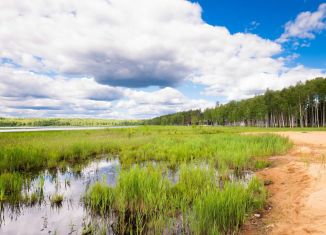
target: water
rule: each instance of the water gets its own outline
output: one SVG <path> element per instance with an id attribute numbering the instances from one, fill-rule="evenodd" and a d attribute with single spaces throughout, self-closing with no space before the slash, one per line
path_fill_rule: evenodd
<path id="1" fill-rule="evenodd" d="M 0 234 L 24 235 L 33 234 L 81 234 L 84 227 L 91 222 L 93 224 L 104 224 L 108 225 L 111 221 L 99 221 L 102 219 L 91 215 L 84 206 L 82 198 L 90 185 L 97 181 L 105 180 L 107 184 L 113 186 L 116 184 L 119 173 L 121 169 L 120 163 L 118 159 L 105 159 L 95 160 L 84 167 L 78 172 L 68 169 L 64 172 L 59 171 L 52 173 L 45 171 L 31 181 L 29 189 L 24 189 L 24 193 L 29 194 L 43 188 L 44 198 L 41 203 L 31 206 L 24 204 L 14 206 L 6 204 L 0 211 Z M 253 172 L 245 172 L 240 177 L 233 174 L 228 175 L 231 181 L 247 182 L 253 177 Z M 55 193 L 64 195 L 64 199 L 60 206 L 51 205 L 50 197 Z M 178 171 L 167 171 L 168 178 L 174 183 L 178 182 L 179 176 Z M 44 182 L 43 187 L 40 186 Z M 153 165 L 153 162 L 148 163 Z"/>
<path id="2" fill-rule="evenodd" d="M 93 162 L 84 168 L 78 175 L 69 170 L 62 174 L 59 170 L 55 177 L 47 172 L 44 173 L 44 201 L 41 205 L 31 206 L 22 205 L 14 209 L 10 205 L 5 205 L 1 221 L 0 234 L 34 234 L 81 234 L 83 223 L 87 223 L 91 219 L 86 211 L 82 202 L 81 197 L 92 183 L 101 179 L 102 181 L 104 176 L 106 181 L 109 185 L 115 185 L 120 168 L 120 164 L 118 160 L 101 160 Z M 64 200 L 61 207 L 51 206 L 50 197 L 55 193 L 64 194 Z M 32 181 L 30 192 L 34 191 L 40 183 L 41 176 Z"/>

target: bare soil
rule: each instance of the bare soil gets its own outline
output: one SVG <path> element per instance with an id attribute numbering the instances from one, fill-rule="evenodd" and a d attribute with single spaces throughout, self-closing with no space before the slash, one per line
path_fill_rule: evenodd
<path id="1" fill-rule="evenodd" d="M 255 215 L 242 229 L 242 234 L 269 234 L 288 235 L 296 234 L 300 235 L 311 234 L 326 234 L 326 132 L 278 132 L 278 134 L 288 137 L 293 141 L 294 146 L 288 154 L 281 156 L 276 156 L 270 157 L 271 167 L 258 171 L 257 175 L 265 181 L 270 183 L 267 187 L 269 195 L 268 204 L 265 210 L 258 219 Z"/>

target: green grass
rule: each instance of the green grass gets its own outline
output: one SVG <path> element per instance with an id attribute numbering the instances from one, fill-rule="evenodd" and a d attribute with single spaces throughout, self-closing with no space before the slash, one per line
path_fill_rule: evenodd
<path id="1" fill-rule="evenodd" d="M 113 188 L 108 186 L 103 182 L 97 182 L 87 191 L 85 198 L 85 203 L 91 210 L 96 212 L 103 216 L 108 215 L 112 212 L 116 213 L 118 220 L 114 227 L 115 231 L 120 234 L 129 234 L 136 230 L 136 234 L 141 234 L 148 230 L 153 229 L 151 226 L 156 225 L 157 220 L 161 219 L 165 213 L 166 207 L 168 203 L 168 191 L 171 184 L 169 180 L 163 176 L 161 170 L 158 168 L 151 167 L 141 168 L 138 165 L 128 170 L 122 171 L 119 176 L 117 185 Z"/>
<path id="2" fill-rule="evenodd" d="M 27 126 L 25 127 L 34 126 L 107 126 L 136 125 L 141 123 L 141 121 L 135 120 L 123 120 L 101 119 L 79 118 L 8 118 L 0 117 L 0 127 L 22 127 Z"/>
<path id="3" fill-rule="evenodd" d="M 15 172 L 0 173 L 0 202 L 8 202 L 12 204 L 23 203 L 26 205 L 34 206 L 38 201 L 39 205 L 44 199 L 44 194 L 43 190 L 44 184 L 44 177 L 41 177 L 39 185 L 35 189 L 35 191 L 30 192 L 31 188 L 31 183 L 32 179 L 30 175 L 22 174 Z"/>
<path id="4" fill-rule="evenodd" d="M 164 169 L 157 167 L 149 166 L 141 168 L 137 166 L 127 170 L 122 170 L 121 174 L 115 187 L 111 187 L 102 182 L 95 183 L 87 192 L 85 198 L 86 205 L 92 210 L 103 216 L 109 216 L 113 214 L 117 219 L 114 225 L 115 232 L 122 234 L 128 234 L 133 233 L 140 234 L 147 233 L 154 234 L 158 233 L 160 234 L 168 229 L 172 232 L 176 224 L 181 223 L 184 231 L 191 229 L 191 233 L 202 234 L 230 233 L 238 230 L 241 225 L 249 214 L 262 208 L 265 202 L 266 197 L 266 193 L 262 183 L 254 177 L 248 184 L 242 183 L 226 183 L 222 186 L 220 186 L 217 175 L 212 168 L 190 165 L 184 165 L 181 167 L 179 180 L 174 186 L 164 175 Z"/>
<path id="5" fill-rule="evenodd" d="M 141 234 L 145 233 L 162 234 L 165 230 L 173 234 L 176 226 L 180 226 L 183 233 L 190 229 L 192 234 L 223 234 L 236 232 L 249 214 L 263 206 L 266 198 L 266 193 L 261 183 L 255 179 L 248 184 L 227 181 L 232 169 L 236 174 L 248 169 L 254 170 L 265 167 L 268 163 L 267 156 L 285 153 L 292 145 L 288 139 L 273 134 L 247 135 L 242 132 L 257 131 L 257 128 L 203 127 L 165 127 L 144 126 L 130 129 L 113 129 L 78 131 L 30 132 L 22 133 L 0 133 L 0 201 L 8 201 L 12 194 L 18 199 L 25 199 L 21 194 L 26 180 L 23 176 L 27 174 L 34 175 L 43 170 L 70 167 L 78 170 L 84 164 L 105 153 L 113 158 L 118 157 L 122 165 L 117 183 L 114 187 L 108 186 L 104 181 L 93 184 L 85 195 L 85 205 L 99 217 L 109 217 L 114 215 L 114 231 L 121 234 L 126 233 Z M 25 197 L 26 204 L 33 205 L 43 200 L 44 177 L 40 177 L 38 189 Z M 62 194 L 55 194 L 50 197 L 51 204 L 55 206 L 61 204 L 64 198 Z M 178 180 L 173 182 L 169 179 L 170 169 L 176 170 Z"/>
<path id="6" fill-rule="evenodd" d="M 201 194 L 203 191 L 211 189 L 217 187 L 217 174 L 212 166 L 208 166 L 210 167 L 194 165 L 189 165 L 183 164 L 180 168 L 179 175 L 179 179 L 173 188 L 174 192 L 175 192 L 177 197 L 179 197 L 178 200 L 180 200 L 180 204 L 187 206 L 193 202 L 197 195 Z"/>
<path id="7" fill-rule="evenodd" d="M 20 199 L 21 195 L 21 192 L 23 188 L 24 182 L 23 178 L 20 174 L 16 173 L 4 173 L 0 174 L 0 201 L 4 201 L 6 200 L 11 201 Z"/>
<path id="8" fill-rule="evenodd" d="M 194 203 L 192 218 L 192 228 L 195 234 L 231 234 L 239 228 L 241 224 L 245 221 L 247 214 L 262 207 L 266 198 L 266 194 L 262 183 L 255 179 L 253 179 L 248 186 L 238 183 L 226 183 L 222 190 L 216 189 L 207 190 L 199 196 Z"/>
<path id="9" fill-rule="evenodd" d="M 253 168 L 254 164 L 253 163 L 254 157 L 268 156 L 272 155 L 285 153 L 290 146 L 289 140 L 273 135 L 265 135 L 261 136 L 249 135 L 230 134 L 221 133 L 219 134 L 196 134 L 184 136 L 185 135 L 175 135 L 164 138 L 164 136 L 158 136 L 152 137 L 152 140 L 134 148 L 126 148 L 122 150 L 120 158 L 122 163 L 129 164 L 136 162 L 141 162 L 151 160 L 162 161 L 166 161 L 172 164 L 178 164 L 185 162 L 203 160 L 213 161 L 216 165 L 225 164 L 230 168 L 237 169 L 235 168 L 244 169 Z"/>
<path id="10" fill-rule="evenodd" d="M 100 214 L 104 216 L 109 213 L 110 209 L 112 209 L 113 205 L 114 197 L 114 193 L 113 189 L 102 182 L 96 182 L 96 183 L 92 185 L 90 189 L 88 191 L 85 197 L 85 202 L 91 210 L 95 211 Z"/>
<path id="11" fill-rule="evenodd" d="M 259 136 L 255 135 L 244 135 L 234 132 L 229 128 L 203 127 L 145 127 L 125 129 L 114 129 L 86 131 L 66 131 L 27 133 L 0 133 L 0 172 L 34 172 L 49 168 L 63 167 L 84 162 L 101 154 L 106 153 L 119 156 L 122 165 L 127 167 L 133 164 L 151 160 L 168 162 L 172 167 L 184 162 L 197 161 L 210 161 L 217 165 L 231 168 L 246 169 L 255 167 L 256 157 L 285 153 L 291 145 L 287 139 L 278 136 L 270 135 Z"/>
<path id="12" fill-rule="evenodd" d="M 64 199 L 64 196 L 63 195 L 58 193 L 54 193 L 50 198 L 50 202 L 52 206 L 61 206 Z"/>
<path id="13" fill-rule="evenodd" d="M 167 200 L 167 193 L 170 183 L 168 179 L 162 176 L 161 170 L 155 168 L 149 167 L 141 169 L 137 166 L 127 171 L 122 171 L 120 175 L 115 189 L 116 195 L 116 205 L 119 211 L 120 218 L 124 218 L 119 221 L 119 232 L 128 233 L 131 231 L 137 231 L 137 233 L 143 233 L 147 228 L 144 226 L 155 222 L 155 220 L 159 218 L 160 215 L 164 214 L 164 209 L 166 208 Z"/>

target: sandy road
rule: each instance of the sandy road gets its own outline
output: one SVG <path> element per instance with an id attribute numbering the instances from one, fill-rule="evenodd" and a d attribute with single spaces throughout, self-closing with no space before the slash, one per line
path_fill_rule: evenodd
<path id="1" fill-rule="evenodd" d="M 294 142 L 294 146 L 290 152 L 283 156 L 275 156 L 270 158 L 272 166 L 256 173 L 263 180 L 272 180 L 273 183 L 267 187 L 270 195 L 268 203 L 269 207 L 260 219 L 254 219 L 244 226 L 243 234 L 268 234 L 289 235 L 295 234 L 299 235 L 312 234 L 326 234 L 326 132 L 283 132 L 278 134 L 289 137 Z"/>

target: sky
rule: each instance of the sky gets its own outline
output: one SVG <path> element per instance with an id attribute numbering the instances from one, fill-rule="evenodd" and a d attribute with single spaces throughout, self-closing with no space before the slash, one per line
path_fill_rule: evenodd
<path id="1" fill-rule="evenodd" d="M 31 1 L 9 0 L 0 0 L 0 117 L 66 117 L 126 119 L 143 119 L 190 109 L 203 109 L 214 106 L 216 102 L 225 103 L 229 101 L 248 98 L 263 93 L 267 88 L 276 90 L 317 77 L 326 77 L 326 2 L 317 0 L 275 0 L 271 1 L 251 0 L 201 0 L 197 1 L 175 0 L 37 0 Z"/>

